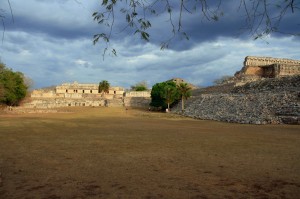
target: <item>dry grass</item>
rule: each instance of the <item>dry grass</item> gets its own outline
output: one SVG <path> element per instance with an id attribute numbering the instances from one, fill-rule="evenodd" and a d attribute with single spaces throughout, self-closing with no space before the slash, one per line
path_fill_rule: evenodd
<path id="1" fill-rule="evenodd" d="M 169 114 L 155 113 L 139 110 L 126 110 L 118 108 L 73 108 L 64 113 L 5 115 L 0 115 L 0 171 L 2 175 L 2 186 L 0 183 L 0 198 L 43 198 L 47 199 L 64 198 L 239 198 L 300 198 L 300 126 L 270 125 L 262 126 L 231 124 L 216 122 L 187 119 Z"/>

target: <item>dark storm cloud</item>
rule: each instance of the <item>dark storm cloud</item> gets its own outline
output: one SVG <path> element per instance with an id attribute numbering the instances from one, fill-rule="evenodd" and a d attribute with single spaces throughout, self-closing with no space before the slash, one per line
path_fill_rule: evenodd
<path id="1" fill-rule="evenodd" d="M 34 1 L 33 0 L 21 2 L 11 1 L 14 11 L 15 23 L 11 22 L 8 10 L 8 5 L 6 5 L 6 28 L 9 30 L 16 30 L 35 33 L 40 33 L 59 38 L 67 39 L 88 38 L 92 38 L 94 34 L 102 32 L 106 27 L 98 25 L 93 20 L 91 15 L 95 11 L 99 10 L 101 6 L 100 2 L 96 2 L 91 3 L 88 9 L 82 6 L 83 2 L 72 0 L 64 0 L 48 1 L 44 0 Z M 174 38 L 170 46 L 174 50 L 185 50 L 191 48 L 197 43 L 215 39 L 221 36 L 230 37 L 238 37 L 246 39 L 250 37 L 249 32 L 242 30 L 245 26 L 245 12 L 243 8 L 239 9 L 239 1 L 232 0 L 222 1 L 219 10 L 224 12 L 224 15 L 220 17 L 220 20 L 216 22 L 207 20 L 201 12 L 200 7 L 195 11 L 192 9 L 193 2 L 187 5 L 187 9 L 194 13 L 190 14 L 184 10 L 182 17 L 182 31 L 186 32 L 191 41 L 186 41 L 182 35 L 179 35 Z M 164 4 L 158 4 L 160 7 L 159 16 L 153 15 L 149 17 L 153 27 L 149 30 L 151 42 L 159 46 L 163 42 L 167 41 L 172 35 L 172 27 L 170 23 L 168 14 L 166 13 Z M 138 38 L 133 40 L 133 44 L 142 43 L 138 34 L 133 36 L 135 29 L 126 28 L 126 21 L 123 15 L 116 11 L 112 40 L 119 41 L 128 36 Z M 288 33 L 299 30 L 299 24 L 296 19 L 300 18 L 299 12 L 292 13 L 288 12 L 278 28 Z M 171 1 L 173 22 L 177 31 L 178 23 L 179 10 L 178 1 Z M 215 10 L 217 5 L 219 5 L 219 0 L 208 1 L 208 5 L 211 10 Z M 119 2 L 117 11 L 125 5 Z M 72 12 L 68 12 L 72 9 L 68 7 L 76 8 Z M 201 2 L 197 2 L 198 7 Z"/>
<path id="2" fill-rule="evenodd" d="M 150 42 L 146 42 L 140 39 L 140 35 L 134 33 L 135 29 L 126 29 L 126 19 L 119 13 L 115 15 L 115 24 L 109 47 L 117 49 L 117 57 L 111 56 L 108 50 L 103 61 L 102 53 L 106 43 L 101 42 L 94 46 L 92 42 L 93 35 L 109 29 L 94 22 L 91 15 L 101 7 L 101 1 L 93 0 L 88 1 L 78 0 L 29 0 L 23 1 L 11 0 L 16 22 L 12 23 L 10 13 L 6 12 L 5 24 L 6 28 L 4 41 L 0 48 L 1 61 L 14 69 L 22 72 L 33 79 L 37 88 L 47 86 L 76 81 L 88 83 L 96 83 L 102 80 L 108 80 L 112 85 L 128 87 L 138 82 L 146 80 L 150 86 L 158 82 L 164 81 L 174 77 L 181 77 L 197 85 L 209 85 L 215 79 L 225 75 L 232 75 L 241 68 L 244 57 L 248 55 L 270 56 L 294 59 L 299 59 L 299 37 L 291 37 L 287 35 L 272 34 L 267 38 L 267 42 L 258 40 L 253 41 L 248 33 L 240 32 L 244 25 L 243 13 L 237 12 L 238 1 L 230 0 L 222 1 L 222 7 L 224 14 L 218 22 L 208 21 L 199 14 L 184 14 L 182 31 L 186 32 L 191 39 L 185 40 L 181 35 L 177 35 L 170 44 L 170 48 L 160 52 L 160 44 L 172 37 L 172 28 L 169 22 L 169 16 L 165 13 L 159 13 L 159 16 L 151 16 Z M 281 25 L 282 29 L 289 31 L 297 30 L 299 26 L 296 15 L 291 14 L 283 20 Z M 172 16 L 178 16 L 178 6 L 173 6 Z M 214 8 L 217 1 L 209 1 L 210 8 Z M 6 1 L 0 0 L 0 6 L 2 9 Z M 180 2 L 176 0 L 170 3 Z M 165 8 L 160 7 L 161 11 Z"/>
<path id="3" fill-rule="evenodd" d="M 7 31 L 22 31 L 30 33 L 37 33 L 44 34 L 50 37 L 54 37 L 64 39 L 76 39 L 84 37 L 84 38 L 88 37 L 92 38 L 91 32 L 95 31 L 94 30 L 94 29 L 88 26 L 82 26 L 78 25 L 70 26 L 70 24 L 74 24 L 71 22 L 68 24 L 59 21 L 41 20 L 39 19 L 26 16 L 22 16 L 16 15 L 15 18 L 15 22 L 16 23 L 7 25 Z"/>
<path id="4" fill-rule="evenodd" d="M 100 28 L 93 21 L 92 16 L 92 11 L 85 7 L 81 6 L 80 2 L 74 0 L 54 1 L 47 1 L 41 0 L 37 1 L 31 0 L 27 1 L 19 2 L 12 0 L 11 2 L 13 13 L 14 21 L 11 20 L 10 14 L 8 11 L 9 7 L 3 8 L 6 10 L 5 19 L 5 26 L 6 32 L 13 31 L 21 31 L 31 33 L 35 33 L 44 34 L 50 37 L 65 39 L 92 38 L 94 33 Z"/>

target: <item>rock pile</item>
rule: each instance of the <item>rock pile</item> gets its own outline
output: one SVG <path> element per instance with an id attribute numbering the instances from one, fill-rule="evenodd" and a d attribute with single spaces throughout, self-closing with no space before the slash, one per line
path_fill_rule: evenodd
<path id="1" fill-rule="evenodd" d="M 295 76 L 291 77 L 269 79 L 248 83 L 243 86 L 231 88 L 229 92 L 227 90 L 208 93 L 198 95 L 191 98 L 187 101 L 184 112 L 180 112 L 180 106 L 177 106 L 174 110 L 178 113 L 190 117 L 196 118 L 230 122 L 250 124 L 278 124 L 282 123 L 291 124 L 300 124 L 300 76 Z"/>
<path id="2" fill-rule="evenodd" d="M 258 81 L 249 82 L 242 86 L 238 86 L 233 88 L 231 92 L 234 93 L 251 93 L 268 92 L 272 92 L 276 93 L 284 91 L 288 92 L 292 91 L 296 91 L 300 92 L 300 75 L 296 75 L 298 76 L 292 76 L 277 78 L 270 78 L 262 79 Z"/>

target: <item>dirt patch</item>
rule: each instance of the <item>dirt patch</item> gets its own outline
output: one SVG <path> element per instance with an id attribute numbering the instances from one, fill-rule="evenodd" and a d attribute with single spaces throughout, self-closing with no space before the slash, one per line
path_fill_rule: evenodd
<path id="1" fill-rule="evenodd" d="M 53 113 L 20 114 L 13 117 L 0 117 L 0 171 L 2 175 L 2 187 L 0 184 L 0 198 L 43 198 L 47 199 L 70 198 L 246 198 L 298 198 L 300 194 L 300 148 L 300 126 L 272 125 L 263 126 L 234 124 L 188 119 L 162 113 L 150 113 L 146 110 L 137 109 L 76 107 L 63 109 L 69 114 Z"/>

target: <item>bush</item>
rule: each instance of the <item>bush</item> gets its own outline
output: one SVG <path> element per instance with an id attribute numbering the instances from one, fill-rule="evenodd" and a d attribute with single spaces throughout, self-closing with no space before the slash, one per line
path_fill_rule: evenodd
<path id="1" fill-rule="evenodd" d="M 169 102 L 171 107 L 178 102 L 177 88 L 175 83 L 171 81 L 167 81 L 167 82 L 156 83 L 152 88 L 151 93 L 151 101 L 150 106 L 156 107 L 160 109 L 166 109 L 168 106 L 168 102 Z M 169 95 L 165 92 L 169 90 L 173 90 L 177 93 L 175 94 Z"/>
<path id="2" fill-rule="evenodd" d="M 27 87 L 24 81 L 24 75 L 20 72 L 14 72 L 10 69 L 7 69 L 5 65 L 2 63 L 0 63 L 0 103 L 8 105 L 19 105 L 20 101 L 26 96 L 27 91 Z"/>
<path id="3" fill-rule="evenodd" d="M 142 82 L 140 82 L 135 85 L 131 86 L 131 90 L 136 91 L 147 91 L 148 89 L 147 83 L 144 81 Z"/>

